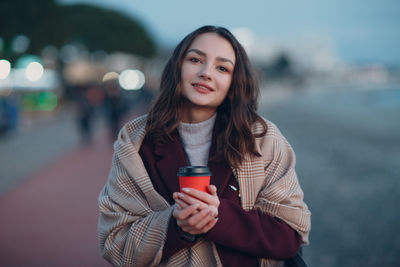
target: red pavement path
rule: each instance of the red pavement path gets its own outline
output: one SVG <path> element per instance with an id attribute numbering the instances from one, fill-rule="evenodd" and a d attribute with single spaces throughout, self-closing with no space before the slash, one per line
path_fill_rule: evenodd
<path id="1" fill-rule="evenodd" d="M 106 181 L 111 164 L 112 146 L 104 137 L 98 137 L 91 147 L 77 148 L 50 163 L 41 170 L 34 174 L 13 190 L 0 197 L 0 266 L 109 266 L 109 264 L 100 257 L 97 236 L 97 222 L 98 216 L 97 197 Z"/>

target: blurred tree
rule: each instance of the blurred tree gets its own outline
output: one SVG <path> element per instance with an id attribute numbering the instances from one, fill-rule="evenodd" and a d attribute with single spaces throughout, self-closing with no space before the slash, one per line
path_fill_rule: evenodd
<path id="1" fill-rule="evenodd" d="M 71 6 L 61 6 L 60 8 L 65 20 L 60 21 L 61 28 L 67 30 L 68 34 L 63 41 L 66 42 L 77 41 L 85 45 L 91 50 L 120 51 L 146 56 L 151 56 L 155 51 L 155 46 L 153 41 L 145 29 L 140 23 L 117 12 L 106 10 L 91 6 L 85 5 L 73 5 Z"/>
<path id="2" fill-rule="evenodd" d="M 48 45 L 53 45 L 59 48 L 68 43 L 77 42 L 82 43 L 89 51 L 102 50 L 108 52 L 117 51 L 131 53 L 148 57 L 154 54 L 155 50 L 155 45 L 153 40 L 144 27 L 144 26 L 134 19 L 123 15 L 115 11 L 106 10 L 98 7 L 80 4 L 76 5 L 60 5 L 53 0 L 40 0 L 36 1 L 24 0 L 0 0 L 0 37 L 3 38 L 4 46 L 4 56 L 8 58 L 12 59 L 18 56 L 12 48 L 12 42 L 16 35 L 23 34 L 29 38 L 30 44 L 26 53 L 39 54 L 43 48 Z"/>
<path id="3" fill-rule="evenodd" d="M 277 54 L 273 60 L 269 64 L 262 66 L 262 68 L 267 79 L 272 80 L 277 79 L 288 78 L 293 75 L 292 68 L 292 63 L 291 59 L 288 54 L 284 53 L 286 52 L 282 52 L 278 54 Z"/>
<path id="4" fill-rule="evenodd" d="M 281 53 L 281 54 L 277 56 L 273 63 L 273 65 L 277 74 L 280 76 L 290 75 L 291 73 L 291 61 L 289 57 L 289 56 L 284 53 Z"/>

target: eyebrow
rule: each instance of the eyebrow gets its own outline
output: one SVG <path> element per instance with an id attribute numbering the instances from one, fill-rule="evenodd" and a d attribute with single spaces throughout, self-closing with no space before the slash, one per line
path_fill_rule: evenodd
<path id="1" fill-rule="evenodd" d="M 206 53 L 205 53 L 202 51 L 198 49 L 192 48 L 187 51 L 187 54 L 191 52 L 193 52 L 202 56 L 206 57 Z M 232 60 L 231 60 L 227 58 L 221 57 L 219 57 L 215 58 L 219 61 L 231 63 L 234 67 L 235 65 Z"/>

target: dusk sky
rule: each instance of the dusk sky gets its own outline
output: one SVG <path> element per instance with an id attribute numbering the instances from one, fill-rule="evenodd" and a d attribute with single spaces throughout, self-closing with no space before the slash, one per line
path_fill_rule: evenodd
<path id="1" fill-rule="evenodd" d="M 316 40 L 324 40 L 330 43 L 337 56 L 345 61 L 356 63 L 383 63 L 400 66 L 400 2 L 396 0 L 332 0 L 320 1 L 316 0 L 302 1 L 272 1 L 268 0 L 230 1 L 205 0 L 201 1 L 175 0 L 161 1 L 139 0 L 58 0 L 62 3 L 88 3 L 114 9 L 133 16 L 143 23 L 160 45 L 174 46 L 188 33 L 198 27 L 207 24 L 220 25 L 230 29 L 241 28 L 247 28 L 254 32 L 256 38 L 262 40 L 268 40 L 279 43 L 295 45 L 299 42 L 312 42 Z"/>

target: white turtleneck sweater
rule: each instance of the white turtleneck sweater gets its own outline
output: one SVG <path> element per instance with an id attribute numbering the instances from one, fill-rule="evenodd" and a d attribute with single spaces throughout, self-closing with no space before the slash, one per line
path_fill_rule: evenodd
<path id="1" fill-rule="evenodd" d="M 210 148 L 212 140 L 212 134 L 213 128 L 216 118 L 216 113 L 212 117 L 204 121 L 197 123 L 186 123 L 180 122 L 178 129 L 180 136 L 182 140 L 183 146 L 189 161 L 189 164 L 193 166 L 207 166 L 209 153 Z"/>

